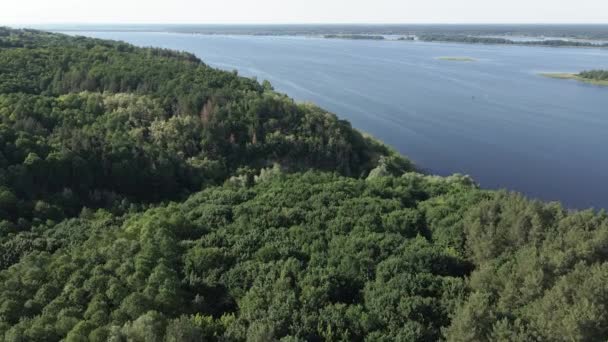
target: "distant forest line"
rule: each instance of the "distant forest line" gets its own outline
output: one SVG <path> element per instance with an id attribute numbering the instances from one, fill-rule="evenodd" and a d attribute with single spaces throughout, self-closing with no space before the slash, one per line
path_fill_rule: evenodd
<path id="1" fill-rule="evenodd" d="M 147 32 L 162 32 L 192 34 L 214 34 L 268 36 L 316 36 L 327 38 L 378 40 L 384 40 L 386 36 L 398 37 L 392 40 L 412 40 L 414 36 L 421 41 L 431 41 L 492 44 L 592 47 L 608 47 L 608 25 L 444 25 L 406 24 L 376 25 L 334 24 L 312 25 L 299 24 L 287 25 L 200 25 L 154 24 L 140 25 L 126 24 L 100 25 L 48 25 L 39 27 L 44 29 L 62 31 L 110 31 Z M 517 41 L 522 37 L 534 39 L 527 41 Z"/>
<path id="2" fill-rule="evenodd" d="M 329 24 L 315 25 L 309 24 L 275 25 L 212 25 L 144 24 L 140 25 L 128 24 L 102 25 L 58 25 L 40 26 L 47 29 L 69 31 L 80 31 L 84 30 L 97 31 L 158 31 L 182 33 L 227 34 L 276 35 L 310 35 L 343 34 L 396 35 L 446 34 L 482 36 L 487 35 L 538 36 L 585 39 L 608 39 L 608 25 L 595 24 L 583 25 L 491 25 L 421 24 L 390 24 L 382 25 L 360 24 Z"/>

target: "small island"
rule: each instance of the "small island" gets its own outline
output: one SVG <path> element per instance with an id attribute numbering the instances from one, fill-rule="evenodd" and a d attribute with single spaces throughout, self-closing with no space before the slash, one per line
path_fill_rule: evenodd
<path id="1" fill-rule="evenodd" d="M 584 71 L 579 73 L 541 73 L 542 76 L 551 78 L 560 79 L 569 79 L 596 85 L 603 86 L 608 86 L 608 70 L 592 70 L 588 71 Z"/>
<path id="2" fill-rule="evenodd" d="M 384 40 L 385 38 L 384 36 L 380 35 L 376 35 L 356 34 L 326 34 L 323 38 L 330 39 L 342 39 L 363 40 Z"/>
<path id="3" fill-rule="evenodd" d="M 438 60 L 447 61 L 467 62 L 475 62 L 476 60 L 476 59 L 469 57 L 459 57 L 449 56 L 445 56 L 443 57 L 437 57 Z"/>

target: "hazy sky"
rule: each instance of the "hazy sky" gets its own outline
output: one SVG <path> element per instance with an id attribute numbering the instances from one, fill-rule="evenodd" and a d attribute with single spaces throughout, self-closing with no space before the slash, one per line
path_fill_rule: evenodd
<path id="1" fill-rule="evenodd" d="M 0 0 L 0 24 L 93 23 L 365 23 L 608 23 L 608 0 L 137 0 Z"/>

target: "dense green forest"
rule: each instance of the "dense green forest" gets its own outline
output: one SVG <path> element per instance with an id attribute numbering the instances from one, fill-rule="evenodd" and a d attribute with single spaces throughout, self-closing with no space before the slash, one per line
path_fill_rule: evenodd
<path id="1" fill-rule="evenodd" d="M 32 31 L 0 28 L 0 336 L 6 341 L 593 341 L 608 339 L 608 215 L 603 211 L 569 211 L 559 204 L 532 201 L 512 192 L 482 190 L 467 176 L 436 177 L 419 173 L 405 157 L 351 128 L 350 124 L 315 106 L 297 103 L 273 90 L 272 85 L 208 67 L 193 55 L 120 43 Z"/>

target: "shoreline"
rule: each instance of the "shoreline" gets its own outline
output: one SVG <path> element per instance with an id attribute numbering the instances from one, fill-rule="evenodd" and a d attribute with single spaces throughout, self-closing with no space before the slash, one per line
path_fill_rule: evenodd
<path id="1" fill-rule="evenodd" d="M 539 75 L 548 78 L 567 80 L 575 80 L 579 82 L 595 85 L 597 86 L 608 87 L 608 80 L 598 80 L 590 79 L 582 77 L 577 74 L 573 73 L 539 73 Z"/>

